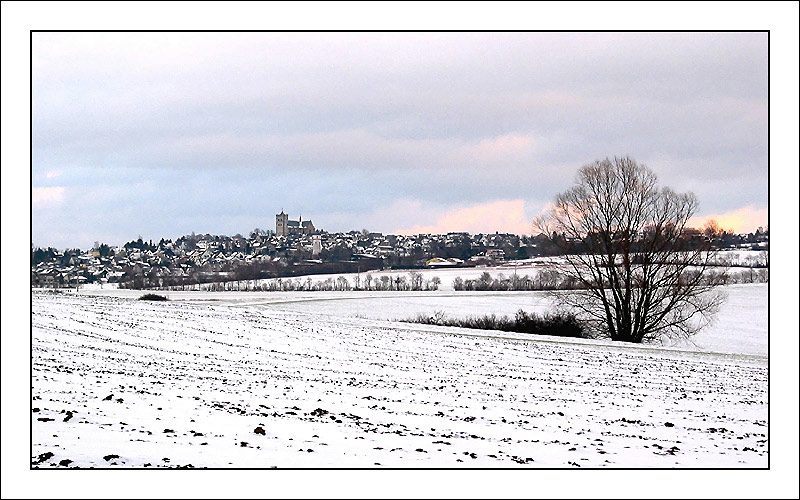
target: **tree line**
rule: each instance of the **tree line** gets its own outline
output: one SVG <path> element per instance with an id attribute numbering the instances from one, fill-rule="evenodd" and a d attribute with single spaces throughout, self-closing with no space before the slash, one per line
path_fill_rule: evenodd
<path id="1" fill-rule="evenodd" d="M 358 274 L 349 279 L 345 276 L 329 277 L 323 280 L 315 280 L 310 276 L 303 278 L 274 278 L 266 280 L 240 280 L 220 281 L 205 283 L 169 284 L 150 288 L 161 290 L 179 291 L 184 290 L 226 291 L 280 292 L 303 291 L 433 291 L 438 290 L 441 284 L 441 279 L 436 276 L 427 279 L 421 272 L 412 271 L 405 275 L 390 276 L 386 275 L 377 276 L 367 273 L 362 277 Z"/>

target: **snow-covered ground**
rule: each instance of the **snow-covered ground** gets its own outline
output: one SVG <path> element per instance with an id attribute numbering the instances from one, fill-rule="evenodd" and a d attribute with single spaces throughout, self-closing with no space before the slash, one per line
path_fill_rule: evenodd
<path id="1" fill-rule="evenodd" d="M 169 292 L 171 301 L 156 303 L 132 300 L 142 292 L 110 290 L 55 294 L 35 291 L 32 300 L 33 463 L 39 467 L 482 467 L 767 467 L 766 285 L 728 286 L 729 302 L 714 329 L 683 350 L 399 323 L 389 320 L 437 308 L 453 314 L 510 313 L 548 307 L 546 297 L 534 293 L 364 292 L 267 293 Z"/>
<path id="2" fill-rule="evenodd" d="M 530 312 L 544 313 L 553 309 L 553 303 L 546 292 L 535 291 L 521 292 L 454 291 L 440 290 L 424 292 L 238 292 L 179 291 L 157 292 L 173 301 L 256 306 L 272 310 L 314 313 L 326 316 L 339 316 L 374 319 L 397 320 L 413 318 L 419 314 L 429 315 L 441 311 L 451 318 L 486 314 L 513 315 L 520 309 Z M 768 284 L 745 284 L 722 286 L 727 298 L 714 323 L 692 338 L 692 343 L 672 344 L 674 348 L 728 353 L 767 356 L 767 310 Z M 79 293 L 83 295 L 109 296 L 135 299 L 146 293 L 140 290 L 100 289 L 81 289 Z"/>

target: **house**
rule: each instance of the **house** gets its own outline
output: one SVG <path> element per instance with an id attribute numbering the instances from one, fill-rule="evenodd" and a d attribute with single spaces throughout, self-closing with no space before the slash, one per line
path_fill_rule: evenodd
<path id="1" fill-rule="evenodd" d="M 486 257 L 491 259 L 498 260 L 505 260 L 505 254 L 504 250 L 497 248 L 488 248 L 485 253 Z"/>

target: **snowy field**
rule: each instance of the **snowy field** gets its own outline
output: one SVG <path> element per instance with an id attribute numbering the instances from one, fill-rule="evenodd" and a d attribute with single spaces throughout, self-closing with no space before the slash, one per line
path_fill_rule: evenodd
<path id="1" fill-rule="evenodd" d="M 767 428 L 766 285 L 725 286 L 729 298 L 716 324 L 695 339 L 696 346 L 626 346 L 604 342 L 398 323 L 390 320 L 440 309 L 454 315 L 546 310 L 550 303 L 541 292 L 318 292 L 304 293 L 168 292 L 171 301 L 158 303 L 134 301 L 142 292 L 109 289 L 57 294 L 35 291 L 32 300 L 33 465 L 37 467 L 529 467 L 767 467 Z"/>
<path id="2" fill-rule="evenodd" d="M 208 304 L 227 304 L 237 306 L 253 306 L 276 311 L 293 311 L 319 314 L 323 316 L 340 316 L 371 319 L 396 320 L 412 318 L 419 314 L 430 315 L 442 310 L 448 317 L 461 317 L 486 314 L 513 315 L 520 309 L 530 312 L 544 313 L 552 310 L 553 304 L 546 292 L 535 291 L 515 292 L 461 291 L 439 290 L 424 292 L 247 292 L 163 291 L 155 292 L 175 301 Z M 679 344 L 669 346 L 682 349 L 767 356 L 767 284 L 744 284 L 721 287 L 727 297 L 714 323 L 692 338 L 692 344 Z M 145 291 L 102 288 L 81 288 L 80 294 L 136 299 Z"/>

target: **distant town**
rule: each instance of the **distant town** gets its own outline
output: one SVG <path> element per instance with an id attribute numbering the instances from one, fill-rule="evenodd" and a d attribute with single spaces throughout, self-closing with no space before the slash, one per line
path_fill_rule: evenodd
<path id="1" fill-rule="evenodd" d="M 77 287 L 86 284 L 116 283 L 119 287 L 141 288 L 177 286 L 224 281 L 287 277 L 314 274 L 345 273 L 385 269 L 415 269 L 437 267 L 471 267 L 557 254 L 546 235 L 524 236 L 509 233 L 475 234 L 456 232 L 443 234 L 393 235 L 365 230 L 333 233 L 316 228 L 311 220 L 291 220 L 282 210 L 276 217 L 275 230 L 255 228 L 248 236 L 237 234 L 230 236 L 193 233 L 176 239 L 144 240 L 140 237 L 119 247 L 97 242 L 88 250 L 75 249 L 31 248 L 31 286 L 44 288 Z M 717 229 L 691 230 L 689 237 L 712 242 L 717 249 L 745 249 L 769 251 L 769 231 L 760 228 L 755 233 L 739 234 Z M 726 264 L 761 268 L 768 260 L 766 252 L 763 259 L 739 262 L 737 255 L 731 255 Z"/>

